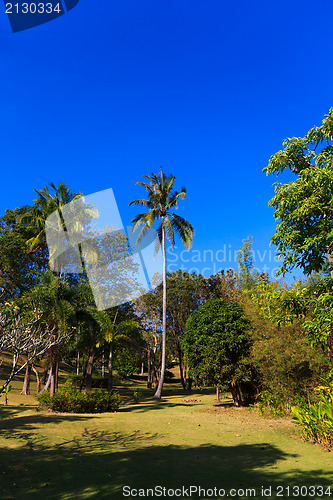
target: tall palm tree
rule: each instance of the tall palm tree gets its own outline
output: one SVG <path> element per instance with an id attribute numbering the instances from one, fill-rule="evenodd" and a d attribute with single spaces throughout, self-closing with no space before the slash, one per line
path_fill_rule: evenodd
<path id="1" fill-rule="evenodd" d="M 148 199 L 137 199 L 130 202 L 130 205 L 140 205 L 146 207 L 148 211 L 137 215 L 132 221 L 134 225 L 133 231 L 142 225 L 142 227 L 137 239 L 137 244 L 151 227 L 152 228 L 158 221 L 157 233 L 162 246 L 163 258 L 163 302 L 162 325 L 162 350 L 161 369 L 159 383 L 153 398 L 159 400 L 161 397 L 164 379 L 166 355 L 166 279 L 166 237 L 170 242 L 173 250 L 174 248 L 176 232 L 187 249 L 189 249 L 192 243 L 194 232 L 192 225 L 186 220 L 173 212 L 172 210 L 178 208 L 178 200 L 186 198 L 186 190 L 183 186 L 180 192 L 173 190 L 173 185 L 175 178 L 172 174 L 166 176 L 160 166 L 160 175 L 153 174 L 142 176 L 149 180 L 149 183 L 145 182 L 137 182 L 137 184 L 145 188 L 148 195 Z"/>

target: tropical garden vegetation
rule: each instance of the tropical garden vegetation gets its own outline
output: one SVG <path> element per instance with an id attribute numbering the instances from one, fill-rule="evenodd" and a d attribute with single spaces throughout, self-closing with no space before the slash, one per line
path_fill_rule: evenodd
<path id="1" fill-rule="evenodd" d="M 333 109 L 320 126 L 311 129 L 305 137 L 288 139 L 284 142 L 282 150 L 272 156 L 265 170 L 268 175 L 279 175 L 288 168 L 296 178 L 289 183 L 275 183 L 275 195 L 269 204 L 275 208 L 277 227 L 272 239 L 281 257 L 280 274 L 299 266 L 306 277 L 289 286 L 254 270 L 251 236 L 245 239 L 238 255 L 238 269 L 230 269 L 208 277 L 183 271 L 167 272 L 166 246 L 168 241 L 173 249 L 177 236 L 188 250 L 193 242 L 194 229 L 189 221 L 175 213 L 180 201 L 186 198 L 186 189 L 174 190 L 175 177 L 162 171 L 144 176 L 145 181 L 137 184 L 146 191 L 146 198 L 129 201 L 130 205 L 141 206 L 144 211 L 133 218 L 133 229 L 138 230 L 137 245 L 151 227 L 156 227 L 163 256 L 162 276 L 151 291 L 124 304 L 101 311 L 96 305 L 86 272 L 87 256 L 80 245 L 78 252 L 82 267 L 81 272 L 64 273 L 56 255 L 49 251 L 46 239 L 46 222 L 55 212 L 58 226 L 63 233 L 69 231 L 61 210 L 84 195 L 70 191 L 66 184 L 46 186 L 38 192 L 33 205 L 9 210 L 0 218 L 0 268 L 1 290 L 0 323 L 0 353 L 12 361 L 10 371 L 2 370 L 0 393 L 8 395 L 11 382 L 20 372 L 24 373 L 22 394 L 28 395 L 32 373 L 37 376 L 40 407 L 63 412 L 89 412 L 116 411 L 122 402 L 114 388 L 114 375 L 130 383 L 137 377 L 144 378 L 151 398 L 160 401 L 165 385 L 176 376 L 184 397 L 194 390 L 210 387 L 217 391 L 217 403 L 221 393 L 230 393 L 234 407 L 251 406 L 264 413 L 292 416 L 301 426 L 307 439 L 329 447 L 333 446 L 333 315 L 333 222 L 332 214 L 333 184 Z M 99 215 L 93 206 L 84 206 L 71 223 L 79 229 Z M 59 384 L 59 371 L 65 364 L 71 371 L 65 385 Z M 90 244 L 89 251 L 93 260 L 100 251 L 98 245 Z M 110 241 L 110 246 L 120 248 L 119 241 Z M 136 392 L 134 399 L 138 402 L 141 396 Z"/>

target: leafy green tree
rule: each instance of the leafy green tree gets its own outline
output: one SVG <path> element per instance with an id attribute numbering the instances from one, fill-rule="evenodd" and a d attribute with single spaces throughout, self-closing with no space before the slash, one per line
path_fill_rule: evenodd
<path id="1" fill-rule="evenodd" d="M 242 385 L 247 379 L 248 375 L 245 360 L 250 353 L 251 341 L 249 333 L 250 323 L 241 305 L 235 302 L 228 302 L 222 299 L 211 299 L 197 312 L 193 313 L 188 320 L 185 333 L 182 342 L 191 374 L 200 382 L 206 385 L 225 386 L 231 393 L 236 405 L 243 405 Z"/>
<path id="2" fill-rule="evenodd" d="M 252 236 L 250 236 L 243 241 L 243 245 L 237 255 L 238 269 L 237 276 L 239 284 L 240 283 L 243 290 L 248 291 L 253 287 L 255 281 L 254 274 L 253 256 L 252 245 Z"/>
<path id="3" fill-rule="evenodd" d="M 50 270 L 42 273 L 40 282 L 34 287 L 23 295 L 22 299 L 22 303 L 29 314 L 38 311 L 39 319 L 40 324 L 49 329 L 54 331 L 56 336 L 60 334 L 65 335 L 69 331 L 73 330 L 76 310 L 75 305 L 74 290 L 64 279 L 54 275 Z M 59 349 L 58 344 L 49 350 L 50 369 L 50 392 L 52 397 L 57 387 L 59 363 Z"/>
<path id="4" fill-rule="evenodd" d="M 200 293 L 203 300 L 205 302 L 213 298 L 220 298 L 228 301 L 233 300 L 239 301 L 242 295 L 236 273 L 235 273 L 233 269 L 228 269 L 226 272 L 223 270 L 215 274 L 208 277 L 200 277 Z"/>
<path id="5" fill-rule="evenodd" d="M 278 254 L 284 259 L 279 272 L 284 273 L 288 270 L 298 267 L 302 268 L 305 274 L 309 274 L 314 271 L 320 271 L 328 264 L 333 278 L 333 269 L 331 265 L 333 260 L 333 208 L 332 204 L 333 192 L 333 107 L 324 119 L 321 126 L 312 128 L 304 137 L 295 137 L 286 139 L 281 150 L 271 156 L 268 165 L 264 170 L 267 174 L 274 174 L 278 175 L 287 169 L 297 177 L 289 183 L 275 182 L 275 195 L 269 203 L 275 210 L 275 218 L 278 222 L 275 234 L 272 238 L 272 243 L 277 246 Z"/>
<path id="6" fill-rule="evenodd" d="M 179 236 L 186 248 L 190 248 L 193 238 L 194 230 L 191 224 L 186 220 L 173 212 L 172 210 L 178 208 L 178 203 L 179 199 L 185 199 L 187 190 L 183 187 L 180 192 L 172 190 L 175 178 L 173 175 L 166 176 L 161 168 L 160 175 L 153 174 L 144 176 L 149 180 L 149 183 L 143 182 L 136 183 L 143 187 L 147 191 L 148 199 L 139 199 L 133 200 L 130 204 L 140 205 L 148 209 L 148 211 L 137 215 L 131 222 L 135 224 L 134 229 L 142 225 L 141 231 L 138 236 L 138 243 L 148 230 L 158 222 L 157 230 L 162 247 L 163 257 L 163 303 L 162 326 L 162 355 L 160 377 L 158 386 L 153 399 L 160 399 L 161 397 L 164 379 L 166 354 L 166 311 L 167 299 L 166 292 L 167 288 L 166 279 L 166 238 L 168 238 L 173 249 L 175 242 L 175 232 Z"/>
<path id="7" fill-rule="evenodd" d="M 0 218 L 0 279 L 2 291 L 2 299 L 6 301 L 10 300 L 26 291 L 37 283 L 37 273 L 43 269 L 47 269 L 47 257 L 46 253 L 40 251 L 29 255 L 26 251 L 26 241 L 32 237 L 32 231 L 22 224 L 17 221 L 20 215 L 25 212 L 25 208 L 17 208 L 14 210 L 6 210 L 5 214 Z"/>
<path id="8" fill-rule="evenodd" d="M 270 202 L 271 206 L 275 207 L 275 217 L 278 222 L 276 232 L 271 241 L 277 245 L 278 253 L 284 260 L 280 268 L 281 273 L 296 267 L 301 267 L 307 276 L 312 272 L 321 272 L 328 269 L 333 280 L 333 208 L 332 204 L 333 192 L 333 107 L 325 117 L 321 126 L 312 128 L 303 138 L 293 138 L 284 140 L 282 149 L 271 157 L 265 170 L 267 174 L 279 174 L 288 168 L 297 178 L 287 184 L 275 183 L 275 195 Z M 330 315 L 330 292 L 328 296 L 314 297 L 314 304 L 315 317 L 307 325 L 311 334 L 319 338 L 319 331 L 324 332 L 320 340 L 326 339 L 330 350 L 331 362 L 333 366 L 333 334 L 332 319 Z"/>

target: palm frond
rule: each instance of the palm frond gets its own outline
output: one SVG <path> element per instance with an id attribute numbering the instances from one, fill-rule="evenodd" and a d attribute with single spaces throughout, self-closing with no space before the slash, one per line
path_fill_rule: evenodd
<path id="1" fill-rule="evenodd" d="M 192 225 L 186 220 L 184 218 L 172 213 L 170 215 L 172 219 L 172 226 L 175 230 L 184 244 L 187 249 L 191 247 L 193 239 L 194 231 L 194 229 Z"/>

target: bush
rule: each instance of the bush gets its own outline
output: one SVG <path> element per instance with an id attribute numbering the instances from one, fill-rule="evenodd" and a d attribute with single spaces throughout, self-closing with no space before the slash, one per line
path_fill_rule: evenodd
<path id="1" fill-rule="evenodd" d="M 283 398 L 280 396 L 272 394 L 270 391 L 262 391 L 261 395 L 261 399 L 258 405 L 259 411 L 263 414 L 268 413 L 276 417 L 284 416 L 288 411 L 286 404 Z"/>
<path id="2" fill-rule="evenodd" d="M 319 443 L 326 448 L 333 448 L 333 383 L 331 382 L 327 385 L 317 387 L 317 401 L 313 404 L 301 407 L 297 406 L 292 407 L 293 419 L 295 421 L 300 425 L 303 431 L 303 435 L 305 439 L 315 443 Z"/>
<path id="3" fill-rule="evenodd" d="M 56 391 L 52 398 L 48 390 L 37 397 L 40 408 L 49 408 L 53 411 L 69 413 L 94 413 L 111 412 L 116 411 L 119 407 L 121 402 L 119 394 L 115 392 L 111 393 L 98 389 L 89 394 L 80 391 L 77 389 L 66 386 Z"/>
<path id="4" fill-rule="evenodd" d="M 165 382 L 171 382 L 174 377 L 175 377 L 174 373 L 169 370 L 165 370 L 164 378 Z"/>
<path id="5" fill-rule="evenodd" d="M 141 391 L 137 390 L 133 392 L 133 396 L 134 400 L 135 403 L 139 403 L 141 402 L 143 398 L 143 393 L 142 395 Z"/>
<path id="6" fill-rule="evenodd" d="M 92 387 L 95 388 L 103 388 L 107 389 L 108 381 L 107 377 L 103 377 L 93 374 L 92 379 Z M 81 384 L 82 380 L 82 374 L 78 375 L 72 375 L 68 376 L 66 380 L 66 384 L 69 383 L 69 385 L 79 388 Z M 114 373 L 114 379 L 116 375 Z"/>
<path id="7" fill-rule="evenodd" d="M 314 388 L 320 384 L 320 380 L 328 374 L 330 367 L 328 356 L 318 348 L 311 347 L 299 325 L 285 325 L 280 328 L 267 324 L 262 326 L 262 330 L 254 332 L 254 343 L 251 358 L 258 375 L 259 384 L 262 392 L 267 391 L 273 395 L 277 401 L 283 400 L 287 408 L 299 405 L 298 399 L 302 398 L 307 401 L 313 397 Z"/>

